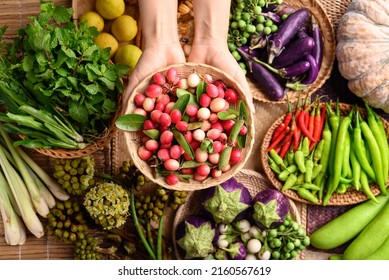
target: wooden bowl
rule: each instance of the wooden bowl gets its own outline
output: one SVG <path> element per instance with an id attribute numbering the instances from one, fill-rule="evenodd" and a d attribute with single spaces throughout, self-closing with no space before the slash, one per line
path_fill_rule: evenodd
<path id="1" fill-rule="evenodd" d="M 263 139 L 261 147 L 261 161 L 266 175 L 269 179 L 275 188 L 279 190 L 282 188 L 283 184 L 277 177 L 277 176 L 272 170 L 269 165 L 268 158 L 266 151 L 268 147 L 272 137 L 274 131 L 277 126 L 282 123 L 285 115 L 283 115 L 276 120 L 267 131 Z M 352 187 L 347 190 L 344 194 L 333 193 L 327 205 L 330 206 L 335 206 L 350 205 L 359 203 L 365 201 L 369 199 L 367 195 L 361 190 L 357 191 Z M 296 201 L 307 204 L 313 204 L 306 200 L 301 198 L 297 195 L 296 191 L 288 189 L 283 192 L 286 196 Z M 340 114 L 343 116 L 347 115 L 352 109 L 352 105 L 341 103 L 339 105 L 340 110 Z M 370 185 L 372 192 L 377 196 L 380 192 L 379 188 L 375 183 Z M 381 118 L 388 135 L 389 135 L 389 123 L 385 119 Z M 366 110 L 362 108 L 359 108 L 360 113 L 364 118 L 366 115 Z M 322 103 L 321 106 L 325 106 L 325 103 Z M 319 206 L 323 202 L 319 201 Z"/>
<path id="2" fill-rule="evenodd" d="M 129 98 L 125 112 L 126 114 L 133 113 L 136 107 L 134 100 L 135 93 L 144 92 L 147 86 L 149 85 L 153 75 L 158 72 L 165 74 L 168 69 L 172 67 L 176 68 L 179 77 L 186 77 L 191 73 L 195 72 L 200 75 L 209 74 L 212 76 L 214 81 L 218 80 L 222 80 L 226 86 L 234 89 L 237 91 L 239 99 L 245 103 L 248 112 L 248 116 L 245 122 L 248 129 L 246 136 L 246 142 L 244 147 L 241 151 L 242 160 L 238 163 L 232 166 L 230 170 L 223 173 L 219 178 L 209 178 L 202 182 L 191 179 L 189 182 L 180 182 L 175 185 L 169 185 L 165 182 L 165 178 L 156 176 L 154 168 L 150 167 L 149 163 L 140 159 L 137 153 L 138 148 L 141 142 L 141 135 L 137 132 L 124 132 L 127 148 L 132 159 L 139 170 L 146 176 L 157 184 L 169 189 L 192 191 L 207 188 L 221 183 L 229 179 L 242 169 L 248 158 L 252 149 L 254 142 L 254 126 L 253 113 L 250 109 L 252 106 L 252 100 L 248 100 L 241 86 L 229 75 L 214 67 L 205 64 L 187 63 L 175 64 L 158 70 L 148 75 L 134 90 Z M 231 108 L 236 105 L 231 104 Z"/>

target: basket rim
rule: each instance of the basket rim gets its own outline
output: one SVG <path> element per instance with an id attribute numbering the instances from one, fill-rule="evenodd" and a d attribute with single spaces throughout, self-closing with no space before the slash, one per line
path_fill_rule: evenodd
<path id="1" fill-rule="evenodd" d="M 220 177 L 207 179 L 202 182 L 191 180 L 187 182 L 180 181 L 177 185 L 168 185 L 162 177 L 156 178 L 154 173 L 150 171 L 150 168 L 144 168 L 143 160 L 140 160 L 136 153 L 136 148 L 138 144 L 134 142 L 134 136 L 136 136 L 136 132 L 130 132 L 124 131 L 124 136 L 130 156 L 140 171 L 153 182 L 168 189 L 190 191 L 207 188 L 227 180 L 236 174 L 244 165 L 247 161 L 254 145 L 255 128 L 254 123 L 254 116 L 252 110 L 248 110 L 248 119 L 245 121 L 248 127 L 248 131 L 246 137 L 246 146 L 240 151 L 243 151 L 244 155 L 241 161 L 233 166 L 230 171 L 223 173 Z M 142 88 L 147 82 L 151 80 L 154 73 L 160 72 L 164 72 L 173 67 L 180 69 L 188 68 L 191 72 L 199 68 L 209 69 L 228 80 L 226 83 L 229 87 L 233 87 L 238 93 L 243 96 L 242 100 L 248 108 L 252 108 L 249 103 L 253 101 L 247 97 L 242 86 L 237 82 L 228 74 L 213 66 L 202 63 L 184 62 L 186 63 L 173 64 L 156 70 L 145 77 L 132 92 L 129 97 L 125 110 L 125 114 L 130 113 L 133 107 L 134 109 L 133 99 L 139 88 Z"/>
<path id="2" fill-rule="evenodd" d="M 280 190 L 282 187 L 282 183 L 276 176 L 269 166 L 267 158 L 266 150 L 268 146 L 275 128 L 278 124 L 282 123 L 285 114 L 274 121 L 272 125 L 268 129 L 262 141 L 261 150 L 260 148 L 261 156 L 261 160 L 264 171 L 266 175 L 271 182 L 274 188 Z M 327 204 L 329 206 L 343 206 L 357 204 L 361 202 L 367 201 L 369 199 L 365 193 L 361 191 L 357 191 L 353 189 L 348 189 L 345 194 L 340 194 L 334 193 L 331 197 Z M 294 200 L 306 204 L 323 206 L 321 199 L 318 205 L 299 197 L 295 191 L 289 189 L 283 192 L 286 196 Z M 340 112 L 342 113 L 350 111 L 354 105 L 349 104 L 345 103 L 339 103 Z M 370 186 L 374 195 L 378 195 L 380 192 L 379 187 L 375 184 L 370 184 Z M 388 134 L 389 134 L 389 122 L 384 119 L 385 118 L 380 117 Z M 362 115 L 366 114 L 366 109 L 360 106 L 357 107 Z M 320 106 L 324 106 L 327 102 L 320 102 Z M 335 103 L 332 103 L 332 106 L 335 106 Z"/>
<path id="3" fill-rule="evenodd" d="M 241 169 L 234 177 L 239 181 L 243 181 L 242 177 L 254 179 L 258 185 L 252 186 L 245 186 L 249 189 L 252 196 L 258 192 L 266 189 L 271 187 L 271 183 L 266 176 L 256 171 L 248 169 Z M 176 230 L 178 225 L 187 218 L 190 214 L 194 214 L 198 213 L 199 208 L 195 209 L 195 212 L 183 214 L 182 212 L 186 210 L 185 206 L 187 205 L 191 206 L 189 202 L 192 197 L 196 199 L 196 195 L 200 193 L 196 191 L 193 191 L 188 194 L 185 204 L 181 205 L 178 209 L 176 213 L 173 221 L 172 232 L 172 240 L 176 259 L 180 260 L 181 258 L 177 248 L 176 239 Z M 294 221 L 295 221 L 302 225 L 302 220 L 301 215 L 295 203 L 291 198 L 287 198 L 289 205 L 289 212 L 292 216 Z M 299 253 L 299 258 L 303 259 L 304 252 Z M 254 191 L 255 187 L 258 188 L 257 192 Z"/>

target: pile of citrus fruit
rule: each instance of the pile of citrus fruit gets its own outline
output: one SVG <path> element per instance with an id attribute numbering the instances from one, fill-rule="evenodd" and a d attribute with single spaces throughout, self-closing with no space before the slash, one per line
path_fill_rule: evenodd
<path id="1" fill-rule="evenodd" d="M 94 9 L 86 11 L 80 15 L 79 20 L 81 22 L 87 22 L 89 26 L 94 26 L 100 32 L 95 41 L 96 44 L 103 48 L 110 48 L 110 54 L 114 63 L 127 64 L 130 68 L 129 73 L 130 75 L 142 53 L 140 48 L 132 43 L 138 32 L 138 25 L 137 20 L 126 12 L 126 5 L 124 0 L 96 0 L 95 2 Z"/>

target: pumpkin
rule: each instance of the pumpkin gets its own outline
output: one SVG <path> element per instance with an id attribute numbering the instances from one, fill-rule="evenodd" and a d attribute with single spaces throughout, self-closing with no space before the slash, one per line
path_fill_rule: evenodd
<path id="1" fill-rule="evenodd" d="M 347 80 L 349 89 L 357 96 L 361 98 L 371 106 L 382 109 L 389 114 L 389 0 L 353 0 L 349 5 L 346 11 L 340 19 L 337 31 L 337 38 L 336 57 L 338 61 L 338 66 L 340 74 Z"/>

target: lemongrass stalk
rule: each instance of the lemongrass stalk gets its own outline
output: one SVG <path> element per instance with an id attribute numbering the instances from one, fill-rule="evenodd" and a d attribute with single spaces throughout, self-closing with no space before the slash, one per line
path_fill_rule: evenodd
<path id="1" fill-rule="evenodd" d="M 7 181 L 3 173 L 0 168 L 0 210 L 2 217 L 4 229 L 5 240 L 8 245 L 23 245 L 26 239 L 26 235 L 24 226 L 21 219 L 15 211 L 13 207 L 10 199 L 8 190 L 9 186 Z"/>
<path id="2" fill-rule="evenodd" d="M 38 187 L 35 182 L 32 178 L 27 168 L 26 164 L 20 156 L 13 145 L 12 141 L 10 137 L 0 125 L 0 133 L 5 141 L 8 149 L 13 157 L 18 170 L 20 174 L 24 181 L 26 187 L 29 193 L 34 207 L 38 214 L 46 218 L 50 210 L 44 198 L 40 194 Z"/>
<path id="3" fill-rule="evenodd" d="M 41 222 L 35 212 L 35 210 L 32 204 L 30 196 L 24 182 L 18 173 L 8 161 L 4 152 L 4 147 L 0 144 L 0 165 L 3 171 L 11 190 L 17 204 L 23 221 L 26 226 L 32 234 L 38 238 L 42 237 L 44 235 L 44 231 L 43 226 Z"/>
<path id="4" fill-rule="evenodd" d="M 30 157 L 19 147 L 16 147 L 15 149 L 26 163 L 35 173 L 42 181 L 56 198 L 62 201 L 67 201 L 70 197 L 70 196 L 55 179 L 50 176 Z"/>
<path id="5" fill-rule="evenodd" d="M 46 202 L 47 206 L 51 209 L 55 206 L 56 202 L 56 201 L 53 195 L 48 189 L 46 186 L 34 172 L 30 167 L 27 167 L 28 170 L 31 176 L 38 188 L 39 194 L 43 197 Z"/>

